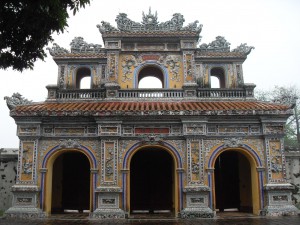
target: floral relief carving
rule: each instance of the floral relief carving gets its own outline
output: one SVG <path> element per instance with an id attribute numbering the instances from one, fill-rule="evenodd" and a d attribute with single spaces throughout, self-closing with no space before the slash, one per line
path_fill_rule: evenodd
<path id="1" fill-rule="evenodd" d="M 271 171 L 274 173 L 278 173 L 282 172 L 282 160 L 280 148 L 280 143 L 276 141 L 270 141 L 270 147 L 271 165 Z"/>
<path id="2" fill-rule="evenodd" d="M 136 66 L 137 63 L 135 57 L 133 56 L 126 56 L 122 61 L 122 69 L 123 73 L 122 76 L 122 82 L 126 82 L 127 81 L 132 80 L 132 77 L 130 77 L 132 68 Z"/>
<path id="3" fill-rule="evenodd" d="M 171 81 L 172 80 L 174 80 L 178 82 L 180 81 L 179 71 L 180 67 L 180 57 L 178 56 L 170 55 L 166 57 L 166 67 L 167 65 L 170 69 L 172 73 Z"/>
<path id="4" fill-rule="evenodd" d="M 107 154 L 106 155 L 105 163 L 106 167 L 105 170 L 106 176 L 110 177 L 111 176 L 112 176 L 114 172 L 113 169 L 114 152 L 114 151 L 113 147 L 108 147 L 106 150 Z"/>

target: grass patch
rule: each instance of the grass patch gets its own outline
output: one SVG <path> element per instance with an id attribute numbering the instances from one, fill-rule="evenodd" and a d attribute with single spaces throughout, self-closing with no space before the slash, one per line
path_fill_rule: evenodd
<path id="1" fill-rule="evenodd" d="M 2 217 L 4 213 L 4 211 L 2 210 L 0 210 L 0 217 Z"/>

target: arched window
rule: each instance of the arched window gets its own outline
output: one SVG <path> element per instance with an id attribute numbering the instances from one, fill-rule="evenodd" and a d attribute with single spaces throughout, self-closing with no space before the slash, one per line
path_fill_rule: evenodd
<path id="1" fill-rule="evenodd" d="M 210 72 L 211 84 L 211 88 L 224 88 L 226 87 L 225 82 L 225 74 L 223 69 L 221 68 L 212 68 Z"/>
<path id="2" fill-rule="evenodd" d="M 90 89 L 91 85 L 91 77 L 90 76 L 88 77 L 83 77 L 80 82 L 80 89 Z"/>
<path id="3" fill-rule="evenodd" d="M 91 70 L 89 68 L 83 67 L 84 68 L 79 68 L 76 73 L 76 88 L 81 89 L 87 89 L 91 88 Z"/>
<path id="4" fill-rule="evenodd" d="M 218 77 L 212 76 L 211 77 L 211 88 L 220 88 L 220 81 Z"/>
<path id="5" fill-rule="evenodd" d="M 162 84 L 161 80 L 153 76 L 149 76 L 142 78 L 139 82 L 138 88 L 162 88 Z"/>
<path id="6" fill-rule="evenodd" d="M 138 88 L 163 88 L 164 86 L 164 79 L 163 72 L 158 68 L 153 66 L 149 66 L 144 68 L 140 71 L 140 72 L 138 76 Z"/>

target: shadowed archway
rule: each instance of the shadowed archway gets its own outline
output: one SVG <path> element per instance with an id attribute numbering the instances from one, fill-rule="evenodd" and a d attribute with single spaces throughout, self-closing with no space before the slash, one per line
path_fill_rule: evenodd
<path id="1" fill-rule="evenodd" d="M 81 152 L 72 151 L 70 152 L 66 152 L 58 156 L 55 160 L 53 164 L 52 189 L 52 196 L 51 213 L 63 213 L 68 211 L 77 212 L 82 212 L 85 210 L 90 210 L 90 163 L 87 157 Z"/>
<path id="2" fill-rule="evenodd" d="M 168 152 L 163 149 L 152 147 L 154 148 L 149 147 L 137 151 L 132 157 L 130 165 L 130 199 L 131 213 L 169 213 L 174 212 L 174 164 L 172 156 Z"/>

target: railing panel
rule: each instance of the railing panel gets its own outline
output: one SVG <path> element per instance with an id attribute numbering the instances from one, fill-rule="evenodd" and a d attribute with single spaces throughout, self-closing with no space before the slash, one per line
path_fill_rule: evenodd
<path id="1" fill-rule="evenodd" d="M 84 99 L 88 100 L 97 99 L 101 99 L 105 98 L 105 90 L 97 90 L 85 89 L 82 89 L 78 90 L 63 90 L 57 91 L 56 97 L 58 98 L 56 99 L 67 100 L 77 100 Z"/>
<path id="2" fill-rule="evenodd" d="M 116 97 L 120 99 L 152 99 L 175 98 L 185 98 L 185 94 L 184 90 L 164 89 L 133 89 L 129 90 L 117 90 L 118 95 Z M 104 99 L 106 96 L 106 90 L 104 89 L 99 90 L 91 89 L 82 89 L 78 90 L 56 90 L 56 99 L 65 100 L 91 100 Z M 218 98 L 244 98 L 248 97 L 245 89 L 212 89 L 206 88 L 208 89 L 197 89 L 197 98 L 202 98 L 206 99 L 213 98 L 213 99 Z"/>

